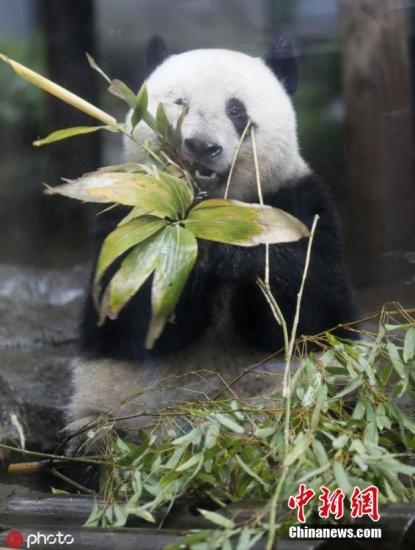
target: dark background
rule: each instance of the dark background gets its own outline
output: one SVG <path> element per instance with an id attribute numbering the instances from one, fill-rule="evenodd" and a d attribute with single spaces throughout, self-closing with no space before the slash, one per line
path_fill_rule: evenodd
<path id="1" fill-rule="evenodd" d="M 0 4 L 0 51 L 42 73 L 120 118 L 124 117 L 123 104 L 105 92 L 105 82 L 86 64 L 85 51 L 91 53 L 110 76 L 124 80 L 134 89 L 138 88 L 142 75 L 143 49 L 150 36 L 157 32 L 164 37 L 172 50 L 178 51 L 200 47 L 224 47 L 259 55 L 265 53 L 274 35 L 288 31 L 295 37 L 300 60 L 300 88 L 294 99 L 299 118 L 299 134 L 304 157 L 333 188 L 343 221 L 348 269 L 363 311 L 373 311 L 387 301 L 398 300 L 408 306 L 415 304 L 415 213 L 413 84 L 414 38 L 414 2 L 402 0 L 169 0 L 74 0 L 68 2 L 53 0 L 2 0 Z M 74 177 L 103 164 L 120 163 L 122 152 L 119 137 L 95 134 L 37 149 L 30 146 L 33 140 L 55 129 L 76 125 L 97 124 L 86 116 L 35 89 L 13 74 L 8 66 L 1 64 L 0 73 L 0 264 L 54 270 L 85 263 L 89 256 L 88 226 L 89 208 L 68 199 L 44 197 L 41 182 L 54 184 L 62 177 Z"/>

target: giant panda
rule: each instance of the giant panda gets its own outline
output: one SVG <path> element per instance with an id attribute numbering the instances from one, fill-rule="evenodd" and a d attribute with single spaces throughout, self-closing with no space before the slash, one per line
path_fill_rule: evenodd
<path id="1" fill-rule="evenodd" d="M 115 428 L 133 439 L 138 428 L 153 423 L 159 412 L 186 401 L 210 399 L 227 392 L 242 399 L 262 395 L 275 389 L 272 362 L 263 364 L 259 372 L 250 368 L 283 346 L 282 331 L 256 283 L 256 278 L 264 274 L 265 249 L 264 245 L 248 248 L 200 241 L 198 259 L 173 316 L 152 350 L 145 349 L 144 340 L 150 317 L 150 281 L 129 303 L 116 320 L 108 320 L 99 328 L 89 287 L 81 327 L 79 356 L 73 361 L 73 394 L 68 409 L 68 428 L 71 433 L 80 432 L 102 413 L 116 419 Z M 301 156 L 297 136 L 296 117 L 291 99 L 297 85 L 297 66 L 291 43 L 284 37 L 276 40 L 264 58 L 224 49 L 201 49 L 170 55 L 163 40 L 157 36 L 149 42 L 146 53 L 148 74 L 149 111 L 154 113 L 161 101 L 172 123 L 176 121 L 185 104 L 187 109 L 182 128 L 182 156 L 195 166 L 195 181 L 207 197 L 222 197 L 234 153 L 249 119 L 254 127 L 264 203 L 284 210 L 294 215 L 310 228 L 315 215 L 319 214 L 308 277 L 306 281 L 298 329 L 298 335 L 311 335 L 335 327 L 340 335 L 343 325 L 353 320 L 355 309 L 344 266 L 338 216 L 329 191 Z M 297 242 L 270 246 L 269 257 L 271 289 L 289 326 L 293 323 L 297 297 L 305 262 L 307 238 Z M 249 135 L 241 145 L 230 188 L 229 198 L 258 203 L 252 143 Z M 103 240 L 126 212 L 116 209 L 97 218 L 95 234 L 98 253 Z M 143 150 L 127 139 L 125 146 L 126 161 L 143 161 Z M 146 124 L 140 123 L 133 132 L 137 140 L 157 140 L 156 136 Z"/>

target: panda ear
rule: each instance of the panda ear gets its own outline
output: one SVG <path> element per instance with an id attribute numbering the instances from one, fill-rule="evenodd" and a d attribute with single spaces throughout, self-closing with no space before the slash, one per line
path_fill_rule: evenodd
<path id="1" fill-rule="evenodd" d="M 278 79 L 284 86 L 288 94 L 293 95 L 297 89 L 298 79 L 298 66 L 294 46 L 291 39 L 288 35 L 283 35 L 275 39 L 267 55 L 265 56 L 264 61 Z"/>
<path id="2" fill-rule="evenodd" d="M 149 41 L 146 47 L 145 54 L 145 68 L 147 76 L 151 74 L 162 62 L 169 57 L 167 47 L 163 39 L 159 35 L 154 35 Z"/>

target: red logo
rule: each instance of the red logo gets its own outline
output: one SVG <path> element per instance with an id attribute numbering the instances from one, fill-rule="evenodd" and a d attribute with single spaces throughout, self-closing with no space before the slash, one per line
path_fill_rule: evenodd
<path id="1" fill-rule="evenodd" d="M 345 495 L 342 489 L 338 488 L 332 492 L 326 487 L 322 485 L 319 500 L 323 503 L 319 506 L 318 511 L 320 518 L 328 518 L 330 514 L 334 516 L 336 520 L 342 518 L 344 514 L 344 501 Z"/>
<path id="2" fill-rule="evenodd" d="M 24 538 L 22 534 L 18 531 L 13 531 L 13 530 L 8 533 L 6 540 L 6 544 L 11 548 L 22 548 L 24 544 Z"/>
<path id="3" fill-rule="evenodd" d="M 362 490 L 355 486 L 350 499 L 351 518 L 355 519 L 365 516 L 369 517 L 375 522 L 380 520 L 379 507 L 379 489 L 375 486 L 369 486 Z M 317 510 L 320 517 L 326 519 L 332 516 L 337 520 L 343 517 L 344 513 L 344 507 L 345 493 L 340 487 L 332 491 L 324 486 L 320 486 L 319 500 L 321 503 Z M 306 483 L 300 483 L 298 494 L 290 496 L 287 503 L 289 508 L 293 510 L 297 510 L 297 520 L 301 523 L 305 523 L 306 519 L 305 512 L 305 508 L 315 495 L 315 491 L 307 487 Z"/>
<path id="4" fill-rule="evenodd" d="M 374 486 L 370 486 L 362 490 L 355 486 L 351 498 L 351 514 L 352 518 L 360 518 L 365 515 L 369 516 L 374 522 L 379 521 L 380 518 L 378 504 L 378 488 Z"/>
<path id="5" fill-rule="evenodd" d="M 306 520 L 304 510 L 305 507 L 311 499 L 315 496 L 315 492 L 307 487 L 304 483 L 300 483 L 298 495 L 290 496 L 288 502 L 288 507 L 293 510 L 297 509 L 297 518 L 299 522 L 304 523 Z"/>

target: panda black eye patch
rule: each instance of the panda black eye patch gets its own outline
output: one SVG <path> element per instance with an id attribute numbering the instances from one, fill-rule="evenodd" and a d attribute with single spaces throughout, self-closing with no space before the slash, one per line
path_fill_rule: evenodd
<path id="1" fill-rule="evenodd" d="M 248 114 L 245 106 L 243 102 L 236 98 L 232 98 L 227 101 L 226 106 L 226 113 L 229 118 L 232 122 L 238 134 L 241 136 L 248 122 Z"/>

